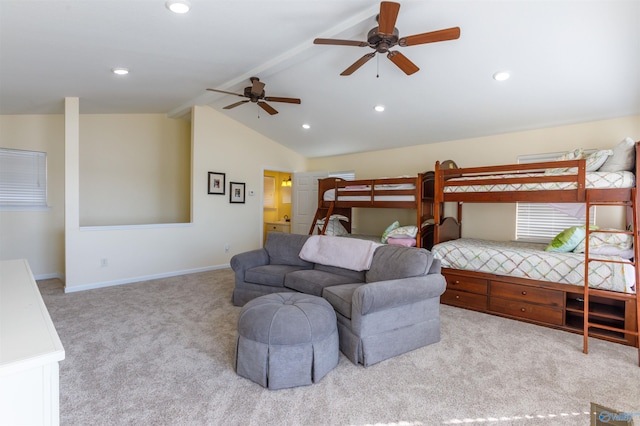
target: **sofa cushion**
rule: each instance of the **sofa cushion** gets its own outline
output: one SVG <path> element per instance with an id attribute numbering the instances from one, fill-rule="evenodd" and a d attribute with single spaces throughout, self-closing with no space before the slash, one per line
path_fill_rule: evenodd
<path id="1" fill-rule="evenodd" d="M 275 287 L 284 287 L 285 276 L 289 273 L 300 270 L 305 268 L 298 266 L 274 264 L 272 265 L 268 265 L 260 266 L 249 269 L 245 272 L 245 282 Z"/>
<path id="2" fill-rule="evenodd" d="M 284 286 L 287 288 L 299 291 L 303 293 L 317 296 L 321 296 L 322 292 L 325 287 L 348 283 L 352 282 L 351 278 L 340 275 L 334 274 L 324 271 L 312 269 L 313 270 L 301 270 L 293 272 L 287 274 L 284 281 Z"/>
<path id="3" fill-rule="evenodd" d="M 377 248 L 374 254 L 371 267 L 365 274 L 366 282 L 373 282 L 398 279 L 409 277 L 419 276 L 427 274 L 433 262 L 433 256 L 429 251 L 419 248 L 387 245 Z"/>
<path id="4" fill-rule="evenodd" d="M 272 232 L 267 235 L 267 239 L 265 244 L 265 248 L 269 255 L 270 260 L 270 264 L 301 266 L 309 268 L 313 268 L 313 263 L 302 260 L 299 256 L 300 251 L 306 241 L 309 237 L 309 235 L 292 234 L 276 232 Z"/>
<path id="5" fill-rule="evenodd" d="M 323 290 L 322 295 L 333 307 L 338 313 L 351 320 L 352 296 L 356 289 L 365 284 L 355 283 L 350 284 L 344 284 L 327 287 Z"/>
<path id="6" fill-rule="evenodd" d="M 344 276 L 349 278 L 351 280 L 348 282 L 365 282 L 365 271 L 356 271 L 349 269 L 339 267 L 331 266 L 320 264 L 315 264 L 314 269 L 323 271 L 338 275 Z"/>

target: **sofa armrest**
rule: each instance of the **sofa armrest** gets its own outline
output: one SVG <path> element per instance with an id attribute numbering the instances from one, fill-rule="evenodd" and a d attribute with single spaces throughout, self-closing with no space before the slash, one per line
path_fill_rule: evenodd
<path id="1" fill-rule="evenodd" d="M 421 300 L 426 300 L 434 297 L 438 297 L 443 294 L 446 288 L 446 279 L 440 274 L 427 274 L 429 275 L 392 280 L 373 282 L 362 285 L 355 290 L 352 299 L 352 317 L 357 314 L 362 316 L 395 307 L 405 305 Z"/>
<path id="2" fill-rule="evenodd" d="M 237 254 L 232 257 L 230 261 L 230 267 L 234 270 L 236 277 L 243 281 L 244 279 L 245 271 L 254 267 L 261 266 L 269 264 L 270 260 L 268 253 L 264 248 L 261 248 Z"/>
<path id="3" fill-rule="evenodd" d="M 441 274 L 442 267 L 441 266 L 441 261 L 438 259 L 434 258 L 430 268 L 428 272 L 428 274 Z"/>

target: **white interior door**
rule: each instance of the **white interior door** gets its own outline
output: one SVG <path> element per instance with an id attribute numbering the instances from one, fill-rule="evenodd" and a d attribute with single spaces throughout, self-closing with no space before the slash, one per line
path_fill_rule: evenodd
<path id="1" fill-rule="evenodd" d="M 291 233 L 300 234 L 308 234 L 310 228 L 317 208 L 318 198 L 318 179 L 324 178 L 328 177 L 328 172 L 299 172 L 293 174 L 292 191 L 292 224 Z"/>

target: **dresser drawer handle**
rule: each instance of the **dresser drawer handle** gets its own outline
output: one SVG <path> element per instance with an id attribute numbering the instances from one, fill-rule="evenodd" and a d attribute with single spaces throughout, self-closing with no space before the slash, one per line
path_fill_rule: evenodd
<path id="1" fill-rule="evenodd" d="M 456 295 L 455 298 L 458 299 L 461 297 L 458 295 Z"/>
<path id="2" fill-rule="evenodd" d="M 526 308 L 522 307 L 524 308 L 521 308 L 521 312 L 526 312 Z"/>
<path id="3" fill-rule="evenodd" d="M 522 291 L 521 294 L 523 295 L 527 295 L 527 291 Z"/>
<path id="4" fill-rule="evenodd" d="M 452 283 L 455 285 L 459 284 L 461 282 L 458 280 L 456 280 Z"/>

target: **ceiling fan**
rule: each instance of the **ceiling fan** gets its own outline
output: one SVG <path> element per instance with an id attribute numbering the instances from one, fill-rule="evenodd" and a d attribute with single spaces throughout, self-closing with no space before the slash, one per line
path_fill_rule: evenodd
<path id="1" fill-rule="evenodd" d="M 250 80 L 252 85 L 244 88 L 244 93 L 240 94 L 216 89 L 207 88 L 208 91 L 216 92 L 238 96 L 248 98 L 247 100 L 243 100 L 223 107 L 223 109 L 231 109 L 248 102 L 256 103 L 264 110 L 271 115 L 277 114 L 279 112 L 267 103 L 264 101 L 275 102 L 283 102 L 287 103 L 300 104 L 301 100 L 296 98 L 274 97 L 266 97 L 264 89 L 265 83 L 261 82 L 258 77 L 251 77 Z"/>
<path id="2" fill-rule="evenodd" d="M 376 50 L 363 56 L 339 75 L 345 76 L 350 75 L 375 56 L 376 53 L 387 53 L 387 57 L 402 70 L 405 74 L 410 75 L 418 71 L 418 67 L 399 51 L 388 50 L 397 45 L 402 47 L 435 42 L 458 39 L 460 35 L 460 28 L 456 27 L 409 36 L 400 38 L 398 30 L 395 25 L 400 7 L 399 3 L 384 1 L 380 5 L 380 12 L 377 18 L 378 26 L 368 31 L 367 41 L 362 41 L 316 38 L 313 44 L 324 44 L 363 47 L 370 47 Z"/>

